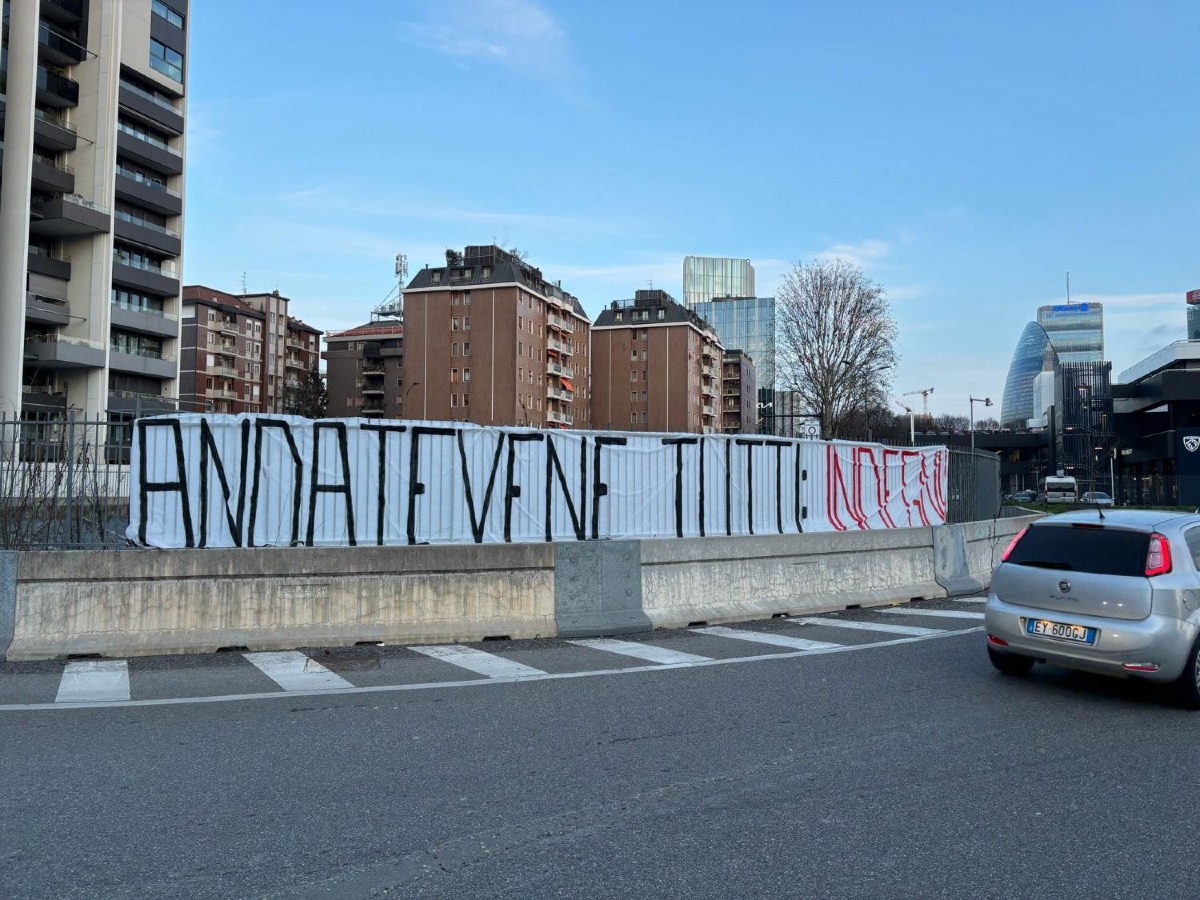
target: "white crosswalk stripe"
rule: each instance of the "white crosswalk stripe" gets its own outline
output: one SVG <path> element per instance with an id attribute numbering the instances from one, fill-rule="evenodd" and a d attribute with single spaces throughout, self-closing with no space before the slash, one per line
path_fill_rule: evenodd
<path id="1" fill-rule="evenodd" d="M 988 601 L 986 597 L 971 597 L 969 598 L 953 598 L 954 602 L 974 604 L 984 604 Z"/>
<path id="2" fill-rule="evenodd" d="M 786 635 L 767 632 L 756 632 L 717 626 L 690 629 L 695 633 L 704 634 L 789 648 L 795 650 L 821 650 L 837 648 L 843 645 L 834 643 L 810 640 Z"/>
<path id="3" fill-rule="evenodd" d="M 330 671 L 315 660 L 298 651 L 256 652 L 242 654 L 246 659 L 286 691 L 307 691 L 352 688 L 352 684 L 340 676 Z"/>
<path id="4" fill-rule="evenodd" d="M 899 607 L 901 608 L 889 608 L 876 610 L 881 613 L 908 616 L 915 616 L 937 618 L 948 618 L 981 620 L 985 619 L 985 614 L 981 612 L 959 610 L 917 609 Z"/>
<path id="5" fill-rule="evenodd" d="M 708 661 L 712 658 L 651 645 L 614 639 L 579 639 L 567 641 L 567 643 L 631 657 L 662 664 L 676 664 Z"/>
<path id="6" fill-rule="evenodd" d="M 469 647 L 454 645 L 433 645 L 429 646 L 413 646 L 409 648 L 414 651 L 492 678 L 539 676 L 547 674 L 542 670 Z"/>
<path id="7" fill-rule="evenodd" d="M 892 634 L 922 636 L 942 633 L 943 629 L 904 625 L 821 618 L 804 618 L 787 620 L 793 624 L 802 625 L 813 625 Z"/>
<path id="8" fill-rule="evenodd" d="M 130 685 L 128 667 L 126 660 L 90 660 L 67 662 L 62 675 L 55 702 L 62 703 L 115 701 L 126 701 L 130 699 Z"/>

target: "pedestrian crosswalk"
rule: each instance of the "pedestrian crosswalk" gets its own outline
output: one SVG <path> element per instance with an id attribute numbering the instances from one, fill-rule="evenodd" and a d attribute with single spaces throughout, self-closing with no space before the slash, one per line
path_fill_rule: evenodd
<path id="1" fill-rule="evenodd" d="M 620 638 L 586 638 L 557 641 L 519 641 L 471 646 L 460 644 L 357 648 L 309 653 L 293 650 L 220 654 L 174 666 L 151 660 L 75 660 L 64 663 L 52 693 L 45 668 L 23 679 L 20 672 L 0 672 L 0 711 L 22 708 L 59 708 L 121 704 L 190 702 L 278 695 L 401 689 L 406 684 L 434 687 L 536 679 L 716 665 L 774 657 L 837 652 L 908 643 L 975 631 L 983 613 L 956 604 L 912 604 L 726 625 L 705 625 Z M 211 694 L 193 681 L 172 694 L 172 679 L 203 679 L 208 672 Z"/>

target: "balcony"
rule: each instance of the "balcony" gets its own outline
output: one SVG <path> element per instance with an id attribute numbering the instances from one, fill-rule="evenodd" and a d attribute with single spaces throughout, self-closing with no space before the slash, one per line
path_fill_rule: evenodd
<path id="1" fill-rule="evenodd" d="M 28 255 L 28 272 L 64 280 L 71 280 L 71 266 L 70 257 L 58 252 L 52 252 L 39 248 L 31 248 Z"/>
<path id="2" fill-rule="evenodd" d="M 68 77 L 63 73 L 43 65 L 39 65 L 37 69 L 36 88 L 36 98 L 37 102 L 59 109 L 78 106 L 79 98 L 79 84 Z"/>
<path id="3" fill-rule="evenodd" d="M 82 19 L 82 0 L 42 0 L 40 10 L 43 17 L 65 25 L 77 24 Z"/>
<path id="4" fill-rule="evenodd" d="M 381 396 L 385 394 L 385 387 L 381 384 L 375 385 L 368 383 L 364 383 L 360 390 L 363 396 Z"/>
<path id="5" fill-rule="evenodd" d="M 132 161 L 165 175 L 172 176 L 182 174 L 184 166 L 181 154 L 163 142 L 130 131 L 119 124 L 117 138 L 118 153 Z"/>
<path id="6" fill-rule="evenodd" d="M 179 284 L 177 270 L 173 264 L 166 262 L 158 264 L 146 261 L 114 249 L 113 274 L 113 281 L 124 286 L 143 289 L 151 293 L 164 296 L 177 296 L 179 292 Z"/>
<path id="7" fill-rule="evenodd" d="M 36 145 L 57 152 L 76 149 L 78 143 L 78 137 L 75 127 L 62 116 L 40 108 L 35 110 L 34 135 Z"/>
<path id="8" fill-rule="evenodd" d="M 240 335 L 241 334 L 239 326 L 236 320 L 228 320 L 222 319 L 218 324 L 219 330 L 224 333 L 236 335 Z"/>
<path id="9" fill-rule="evenodd" d="M 564 376 L 571 377 L 571 371 L 567 368 L 555 362 L 547 361 L 546 368 L 546 373 L 552 375 Z"/>
<path id="10" fill-rule="evenodd" d="M 546 411 L 546 421 L 551 423 L 563 425 L 573 425 L 573 416 L 569 413 L 551 409 Z"/>
<path id="11" fill-rule="evenodd" d="M 54 390 L 53 385 L 22 385 L 22 408 L 26 411 L 35 411 L 41 413 L 67 411 L 66 391 Z"/>
<path id="12" fill-rule="evenodd" d="M 119 89 L 119 102 L 122 107 L 166 130 L 178 135 L 184 132 L 184 118 L 171 101 L 162 96 L 122 80 Z"/>
<path id="13" fill-rule="evenodd" d="M 380 401 L 365 402 L 361 409 L 363 416 L 370 417 L 378 417 L 383 415 L 385 411 L 384 404 Z"/>
<path id="14" fill-rule="evenodd" d="M 111 213 L 107 208 L 74 194 L 62 194 L 31 205 L 30 234 L 57 237 L 77 237 L 108 233 L 111 229 Z"/>
<path id="15" fill-rule="evenodd" d="M 182 250 L 181 238 L 178 233 L 156 223 L 131 220 L 130 214 L 119 210 L 114 217 L 114 234 L 126 241 L 167 256 L 178 257 Z"/>
<path id="16" fill-rule="evenodd" d="M 114 302 L 111 306 L 110 324 L 127 330 L 164 337 L 179 338 L 179 323 L 177 318 L 160 310 L 143 307 L 136 307 Z"/>
<path id="17" fill-rule="evenodd" d="M 240 377 L 238 370 L 235 367 L 226 365 L 217 365 L 212 370 L 216 375 L 229 378 L 236 378 Z"/>
<path id="18" fill-rule="evenodd" d="M 552 337 L 547 337 L 547 347 L 565 356 L 573 355 L 573 351 L 571 343 L 567 341 L 563 341 Z"/>
<path id="19" fill-rule="evenodd" d="M 82 62 L 87 56 L 87 50 L 72 38 L 44 21 L 39 26 L 39 58 L 45 62 L 58 66 L 68 66 Z"/>
<path id="20" fill-rule="evenodd" d="M 303 351 L 309 349 L 305 343 L 292 337 L 288 337 L 285 342 L 286 347 L 292 349 Z"/>
<path id="21" fill-rule="evenodd" d="M 52 334 L 26 340 L 26 357 L 38 365 L 50 369 L 73 368 L 102 368 L 105 364 L 105 347 L 101 342 Z"/>
<path id="22" fill-rule="evenodd" d="M 287 368 L 292 368 L 307 371 L 309 368 L 307 361 L 298 357 L 290 355 L 286 357 L 285 364 Z"/>
<path id="23" fill-rule="evenodd" d="M 569 403 L 574 401 L 573 393 L 553 386 L 548 386 L 546 393 L 548 399 Z"/>
<path id="24" fill-rule="evenodd" d="M 166 356 L 156 351 L 137 349 L 112 344 L 109 359 L 109 366 L 111 370 L 163 379 L 172 379 L 177 376 L 178 368 L 176 360 L 172 357 Z"/>
<path id="25" fill-rule="evenodd" d="M 26 297 L 26 321 L 30 323 L 61 326 L 69 324 L 70 318 L 67 311 L 68 307 L 65 301 L 45 297 L 28 291 Z"/>
<path id="26" fill-rule="evenodd" d="M 717 378 L 717 373 L 715 367 L 708 365 L 701 365 L 701 372 L 702 376 L 712 379 Z"/>
<path id="27" fill-rule="evenodd" d="M 37 191 L 56 194 L 73 194 L 75 187 L 75 178 L 74 171 L 70 166 L 59 164 L 48 158 L 39 155 L 35 152 L 32 165 L 32 187 Z M 3 154 L 0 150 L 0 166 L 3 161 Z"/>
<path id="28" fill-rule="evenodd" d="M 548 327 L 556 329 L 568 334 L 574 333 L 574 324 L 571 317 L 550 313 L 547 318 L 547 323 Z"/>
<path id="29" fill-rule="evenodd" d="M 367 362 L 362 370 L 362 374 L 369 376 L 382 376 L 386 375 L 386 366 L 380 362 Z"/>
<path id="30" fill-rule="evenodd" d="M 165 216 L 176 216 L 182 213 L 182 199 L 180 193 L 168 187 L 162 182 L 130 169 L 123 168 L 118 164 L 115 182 L 115 193 L 118 199 L 131 202 Z"/>
<path id="31" fill-rule="evenodd" d="M 717 397 L 718 393 L 715 385 L 710 383 L 701 385 L 701 395 L 708 397 Z"/>

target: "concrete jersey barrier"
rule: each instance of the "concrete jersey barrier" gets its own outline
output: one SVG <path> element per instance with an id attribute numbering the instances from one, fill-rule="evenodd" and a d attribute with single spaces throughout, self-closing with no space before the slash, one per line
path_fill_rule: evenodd
<path id="1" fill-rule="evenodd" d="M 708 622 L 747 620 L 779 613 L 811 613 L 858 605 L 882 605 L 982 588 L 1011 537 L 1036 516 L 929 528 L 751 537 L 404 547 L 125 551 L 0 552 L 0 659 L 31 660 L 91 654 L 114 657 L 216 650 L 225 647 L 276 649 L 375 642 L 406 644 L 478 641 L 495 635 L 516 638 L 597 636 Z"/>

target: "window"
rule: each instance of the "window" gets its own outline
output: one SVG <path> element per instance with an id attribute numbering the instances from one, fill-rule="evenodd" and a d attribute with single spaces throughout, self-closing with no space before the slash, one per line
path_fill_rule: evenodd
<path id="1" fill-rule="evenodd" d="M 523 330 L 524 326 L 523 322 L 523 318 L 522 316 L 518 316 L 518 330 Z"/>
<path id="2" fill-rule="evenodd" d="M 641 376 L 642 376 L 641 380 L 644 382 L 648 380 L 647 375 L 647 370 L 642 370 Z"/>
<path id="3" fill-rule="evenodd" d="M 458 407 L 458 395 L 453 393 L 450 396 L 450 405 L 453 409 Z"/>
<path id="4" fill-rule="evenodd" d="M 648 413 L 644 410 L 641 415 L 641 420 L 643 424 L 647 423 L 648 419 Z"/>
<path id="5" fill-rule="evenodd" d="M 533 386 L 534 383 L 534 374 L 531 369 L 528 373 L 528 383 Z"/>
<path id="6" fill-rule="evenodd" d="M 463 357 L 470 356 L 470 342 L 463 342 Z"/>
<path id="7" fill-rule="evenodd" d="M 462 396 L 462 407 L 469 407 L 469 394 L 465 393 Z"/>
<path id="8" fill-rule="evenodd" d="M 636 360 L 637 358 L 637 352 L 636 348 L 632 349 L 631 350 L 631 360 Z"/>
<path id="9" fill-rule="evenodd" d="M 470 330 L 470 316 L 464 316 L 463 321 L 463 331 Z"/>
<path id="10" fill-rule="evenodd" d="M 523 355 L 524 351 L 523 343 L 519 341 L 518 344 L 518 356 Z"/>
<path id="11" fill-rule="evenodd" d="M 451 375 L 450 379 L 451 383 L 457 383 L 458 381 L 459 372 L 458 368 L 451 368 Z"/>
<path id="12" fill-rule="evenodd" d="M 182 16 L 174 10 L 168 7 L 160 0 L 152 0 L 152 12 L 165 20 L 169 23 L 181 29 L 184 27 L 184 21 Z"/>
<path id="13" fill-rule="evenodd" d="M 636 391 L 632 391 L 634 392 L 631 392 L 631 402 L 637 402 L 638 395 Z"/>
<path id="14" fill-rule="evenodd" d="M 432 279 L 433 283 L 440 283 L 442 279 L 442 274 L 439 270 L 432 273 Z"/>
<path id="15" fill-rule="evenodd" d="M 458 317 L 452 317 L 452 331 L 457 332 L 459 329 L 459 321 Z"/>
<path id="16" fill-rule="evenodd" d="M 637 411 L 631 413 L 631 424 L 636 424 L 638 420 Z"/>
<path id="17" fill-rule="evenodd" d="M 152 68 L 178 82 L 183 83 L 182 71 L 183 63 L 183 55 L 151 37 L 150 44 L 150 54 L 149 63 Z"/>
<path id="18" fill-rule="evenodd" d="M 471 305 L 471 291 L 464 291 L 463 296 L 465 305 Z"/>
<path id="19" fill-rule="evenodd" d="M 665 319 L 665 309 L 660 308 L 657 312 L 657 319 L 661 321 Z"/>
<path id="20" fill-rule="evenodd" d="M 642 348 L 641 353 L 641 358 L 642 362 L 647 360 L 647 350 Z"/>
<path id="21" fill-rule="evenodd" d="M 637 381 L 637 374 L 636 370 L 632 370 L 634 371 L 631 371 L 631 382 L 633 382 Z"/>
<path id="22" fill-rule="evenodd" d="M 623 313 L 618 311 L 615 315 L 615 322 L 619 322 L 623 321 Z"/>
<path id="23" fill-rule="evenodd" d="M 647 391 L 642 391 L 641 394 L 641 400 L 642 402 L 646 402 L 648 398 L 648 396 Z"/>
<path id="24" fill-rule="evenodd" d="M 458 343 L 453 341 L 452 345 L 452 349 L 451 356 L 456 358 L 458 355 Z"/>
<path id="25" fill-rule="evenodd" d="M 471 378 L 471 371 L 469 367 L 465 367 L 463 370 L 463 382 L 470 382 Z"/>

